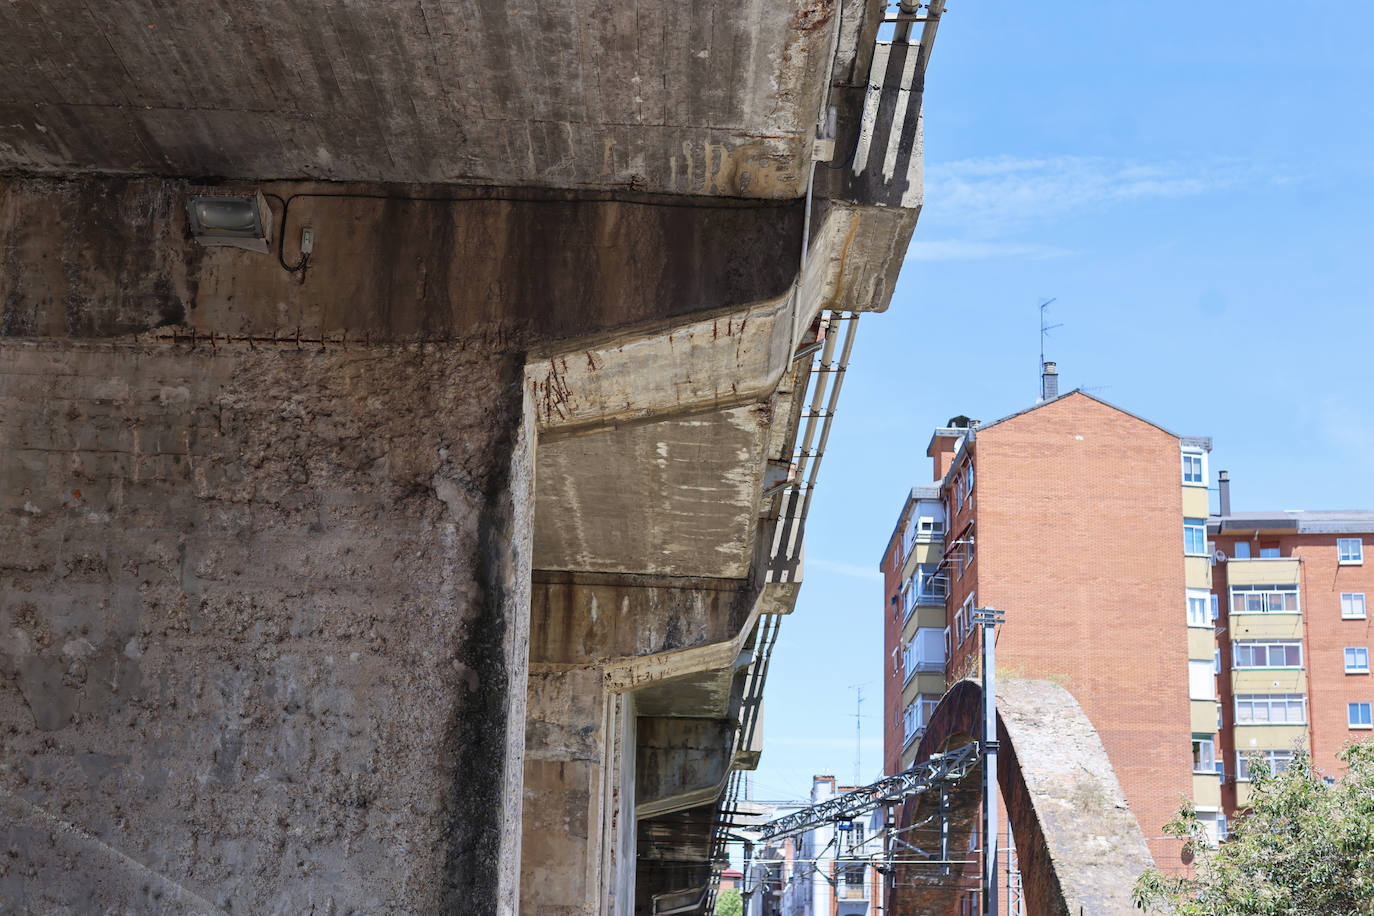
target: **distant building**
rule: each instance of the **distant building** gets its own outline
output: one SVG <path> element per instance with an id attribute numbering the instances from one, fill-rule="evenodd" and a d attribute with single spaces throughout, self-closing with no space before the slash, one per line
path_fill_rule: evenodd
<path id="1" fill-rule="evenodd" d="M 1207 820 L 1222 816 L 1217 774 L 1195 777 L 1195 737 L 1216 742 L 1215 678 L 1190 691 L 1190 675 L 1215 657 L 1212 641 L 1189 638 L 1189 596 L 1198 596 L 1210 615 L 1211 563 L 1206 534 L 1208 503 L 1206 468 L 1210 439 L 1183 437 L 1079 390 L 1058 396 L 1047 364 L 1047 397 L 1031 408 L 988 424 L 960 416 L 934 431 L 928 448 L 934 482 L 910 492 L 882 560 L 887 620 L 885 762 L 890 773 L 910 763 L 928 716 L 948 683 L 977 673 L 980 636 L 971 619 L 972 608 L 989 605 L 1007 612 L 997 647 L 1001 675 L 1052 678 L 1071 691 L 1098 730 L 1128 800 L 1160 865 L 1179 864 L 1180 845 L 1164 837 L 1163 826 L 1187 797 Z"/>
<path id="2" fill-rule="evenodd" d="M 1258 755 L 1273 769 L 1285 769 L 1298 748 L 1309 750 L 1317 767 L 1334 778 L 1343 768 L 1336 755 L 1347 742 L 1370 738 L 1374 685 L 1370 673 L 1370 653 L 1374 643 L 1367 598 L 1374 593 L 1374 560 L 1365 556 L 1374 543 L 1374 511 L 1288 511 L 1231 513 L 1228 479 L 1222 479 L 1221 514 L 1209 520 L 1208 528 L 1215 545 L 1214 596 L 1220 609 L 1215 667 L 1222 675 L 1217 710 L 1221 741 L 1213 750 L 1217 769 L 1223 772 L 1222 805 L 1229 814 L 1248 803 L 1250 759 Z"/>
<path id="3" fill-rule="evenodd" d="M 1053 364 L 1046 364 L 1045 397 L 1034 406 L 990 424 L 955 416 L 930 439 L 933 482 L 910 490 L 883 555 L 885 635 L 885 771 L 892 774 L 910 765 L 930 714 L 949 683 L 977 673 L 980 635 L 970 619 L 974 607 L 997 607 L 1007 615 L 996 646 L 1001 676 L 1051 678 L 1069 689 L 1094 724 L 1159 867 L 1168 873 L 1183 868 L 1180 843 L 1164 835 L 1164 825 L 1188 798 L 1213 837 L 1225 837 L 1227 817 L 1248 801 L 1248 755 L 1261 754 L 1273 767 L 1285 767 L 1296 747 L 1311 748 L 1318 766 L 1335 775 L 1338 749 L 1351 739 L 1371 734 L 1369 653 L 1374 643 L 1366 607 L 1374 576 L 1364 563 L 1365 540 L 1374 544 L 1374 512 L 1231 513 L 1227 475 L 1220 475 L 1220 515 L 1210 513 L 1209 438 L 1181 436 L 1079 390 L 1058 396 Z"/>
<path id="4" fill-rule="evenodd" d="M 877 916 L 883 912 L 883 874 L 875 865 L 881 865 L 884 853 L 882 832 L 884 811 L 878 810 L 861 818 L 829 824 L 784 841 L 761 858 L 777 864 L 760 872 L 760 887 L 751 900 L 750 914 L 761 916 Z M 856 787 L 837 786 L 834 776 L 814 776 L 810 800 L 813 805 Z"/>

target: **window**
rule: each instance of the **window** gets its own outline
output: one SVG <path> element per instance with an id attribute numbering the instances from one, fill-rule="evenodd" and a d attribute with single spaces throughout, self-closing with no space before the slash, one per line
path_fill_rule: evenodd
<path id="1" fill-rule="evenodd" d="M 1348 726 L 1353 729 L 1368 729 L 1374 726 L 1374 722 L 1371 718 L 1371 702 L 1352 702 L 1348 704 Z"/>
<path id="2" fill-rule="evenodd" d="M 919 590 L 915 581 L 909 581 L 903 591 L 902 596 L 903 618 L 904 623 L 908 619 L 913 612 L 917 604 Z"/>
<path id="3" fill-rule="evenodd" d="M 1297 668 L 1302 666 L 1301 641 L 1273 641 L 1250 640 L 1233 642 L 1234 655 L 1233 660 L 1236 668 Z"/>
<path id="4" fill-rule="evenodd" d="M 1364 619 L 1366 615 L 1366 603 L 1364 593 L 1341 593 L 1340 602 L 1342 619 Z"/>
<path id="5" fill-rule="evenodd" d="M 1249 541 L 1236 541 L 1233 546 L 1233 556 L 1237 559 L 1249 559 L 1251 556 L 1251 547 Z"/>
<path id="6" fill-rule="evenodd" d="M 1214 740 L 1210 737 L 1195 735 L 1192 740 L 1193 770 L 1196 773 L 1214 774 L 1216 772 L 1215 749 Z"/>
<path id="7" fill-rule="evenodd" d="M 920 709 L 919 703 L 914 702 L 905 709 L 903 716 L 904 736 L 904 743 L 908 743 L 921 732 Z"/>
<path id="8" fill-rule="evenodd" d="M 1276 774 L 1286 772 L 1294 757 L 1294 750 L 1263 750 L 1259 751 L 1237 751 L 1237 780 L 1246 781 L 1251 779 L 1250 768 L 1253 764 L 1257 763 L 1265 767 L 1270 773 Z"/>
<path id="9" fill-rule="evenodd" d="M 1358 538 L 1337 538 L 1338 563 L 1342 565 L 1362 565 L 1362 540 Z"/>
<path id="10" fill-rule="evenodd" d="M 1295 724 L 1306 724 L 1304 696 L 1300 694 L 1264 694 L 1262 695 L 1239 695 L 1235 696 L 1236 725 Z"/>
<path id="11" fill-rule="evenodd" d="M 1209 594 L 1209 598 L 1210 619 L 1214 622 L 1219 619 L 1219 597 L 1214 593 Z"/>
<path id="12" fill-rule="evenodd" d="M 923 724 L 929 722 L 934 712 L 940 701 L 940 696 L 934 695 L 919 694 L 916 699 L 917 704 L 921 707 L 921 721 Z"/>
<path id="13" fill-rule="evenodd" d="M 927 542 L 943 537 L 943 521 L 930 516 L 923 516 L 918 519 L 916 534 L 917 540 Z"/>
<path id="14" fill-rule="evenodd" d="M 915 648 L 911 642 L 907 642 L 902 647 L 904 681 L 910 679 L 917 669 L 917 657 Z"/>
<path id="15" fill-rule="evenodd" d="M 972 631 L 971 618 L 974 605 L 974 596 L 970 594 L 956 614 L 955 619 L 955 627 L 958 644 L 962 645 Z"/>
<path id="16" fill-rule="evenodd" d="M 1346 647 L 1344 650 L 1345 674 L 1369 674 L 1369 652 L 1367 647 Z"/>
<path id="17" fill-rule="evenodd" d="M 1204 453 L 1200 451 L 1183 451 L 1182 456 L 1182 480 L 1185 485 L 1206 485 L 1205 459 Z"/>
<path id="18" fill-rule="evenodd" d="M 1214 673 L 1220 675 L 1222 672 L 1222 657 L 1220 648 L 1214 648 Z"/>
<path id="19" fill-rule="evenodd" d="M 918 694 L 903 712 L 904 743 L 908 743 L 915 738 L 921 735 L 939 703 L 940 696 Z"/>
<path id="20" fill-rule="evenodd" d="M 1217 838 L 1219 842 L 1227 840 L 1229 836 L 1227 818 L 1223 813 L 1216 814 L 1217 832 Z"/>
<path id="21" fill-rule="evenodd" d="M 1190 698 L 1194 700 L 1215 700 L 1215 678 L 1211 663 L 1204 661 L 1189 661 L 1189 680 Z"/>
<path id="22" fill-rule="evenodd" d="M 1260 547 L 1260 553 L 1259 555 L 1261 559 L 1269 559 L 1280 558 L 1280 546 L 1276 543 L 1271 542 L 1269 543 L 1262 543 Z"/>
<path id="23" fill-rule="evenodd" d="M 916 599 L 918 603 L 931 604 L 943 604 L 947 591 L 948 580 L 946 576 L 938 575 L 938 565 L 934 564 L 918 565 L 915 577 L 917 585 L 916 592 Z"/>
<path id="24" fill-rule="evenodd" d="M 928 671 L 943 672 L 945 665 L 943 630 L 936 628 L 919 628 L 916 633 L 915 640 L 916 669 L 920 671 Z"/>
<path id="25" fill-rule="evenodd" d="M 1196 815 L 1199 825 L 1202 828 L 1207 846 L 1217 847 L 1223 837 L 1221 824 L 1224 823 L 1224 815 L 1217 811 L 1197 810 Z"/>
<path id="26" fill-rule="evenodd" d="M 1205 521 L 1201 519 L 1184 518 L 1185 555 L 1203 556 L 1207 555 L 1207 551 Z"/>
<path id="27" fill-rule="evenodd" d="M 1187 622 L 1190 627 L 1211 627 L 1211 596 L 1207 591 L 1196 589 L 1187 589 Z"/>
<path id="28" fill-rule="evenodd" d="M 1232 614 L 1273 613 L 1298 613 L 1300 609 L 1299 604 L 1298 585 L 1294 584 L 1271 585 L 1266 584 L 1238 585 L 1230 588 Z"/>
<path id="29" fill-rule="evenodd" d="M 1217 717 L 1217 729 L 1219 733 L 1224 727 L 1223 705 L 1220 703 L 1216 703 Z"/>

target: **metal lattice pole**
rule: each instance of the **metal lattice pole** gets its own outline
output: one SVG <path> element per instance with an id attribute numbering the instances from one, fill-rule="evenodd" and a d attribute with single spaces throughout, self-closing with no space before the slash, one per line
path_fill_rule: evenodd
<path id="1" fill-rule="evenodd" d="M 982 771 L 981 775 L 983 810 L 982 836 L 983 842 L 982 871 L 982 913 L 986 916 L 998 916 L 998 847 L 999 843 L 997 769 L 998 744 L 996 722 L 996 669 L 995 660 L 996 626 L 1005 619 L 996 608 L 976 608 L 973 613 L 973 621 L 981 626 L 982 650 L 982 711 L 983 715 L 981 743 Z"/>

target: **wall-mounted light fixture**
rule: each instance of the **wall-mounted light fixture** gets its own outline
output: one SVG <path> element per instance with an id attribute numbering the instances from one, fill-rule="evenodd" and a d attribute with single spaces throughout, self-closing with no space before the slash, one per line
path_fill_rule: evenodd
<path id="1" fill-rule="evenodd" d="M 186 203 L 191 234 L 204 246 L 233 246 L 263 253 L 269 252 L 272 236 L 272 213 L 260 191 L 249 195 L 211 192 L 189 196 Z"/>

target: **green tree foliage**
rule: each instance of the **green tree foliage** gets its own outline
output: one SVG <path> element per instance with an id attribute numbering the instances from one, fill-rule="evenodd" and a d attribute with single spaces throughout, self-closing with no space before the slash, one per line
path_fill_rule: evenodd
<path id="1" fill-rule="evenodd" d="M 719 892 L 715 901 L 714 912 L 715 916 L 742 916 L 743 906 L 740 893 L 733 889 L 726 889 Z"/>
<path id="2" fill-rule="evenodd" d="M 1350 745 L 1340 754 L 1349 770 L 1334 786 L 1325 784 L 1306 755 L 1299 754 L 1285 773 L 1270 774 L 1261 762 L 1250 763 L 1252 793 L 1249 812 L 1234 820 L 1228 840 L 1216 848 L 1209 845 L 1194 811 L 1188 804 L 1165 830 L 1183 839 L 1197 859 L 1196 878 L 1168 878 L 1149 868 L 1134 885 L 1134 901 L 1140 909 L 1190 916 L 1371 916 L 1374 912 L 1374 741 Z"/>

